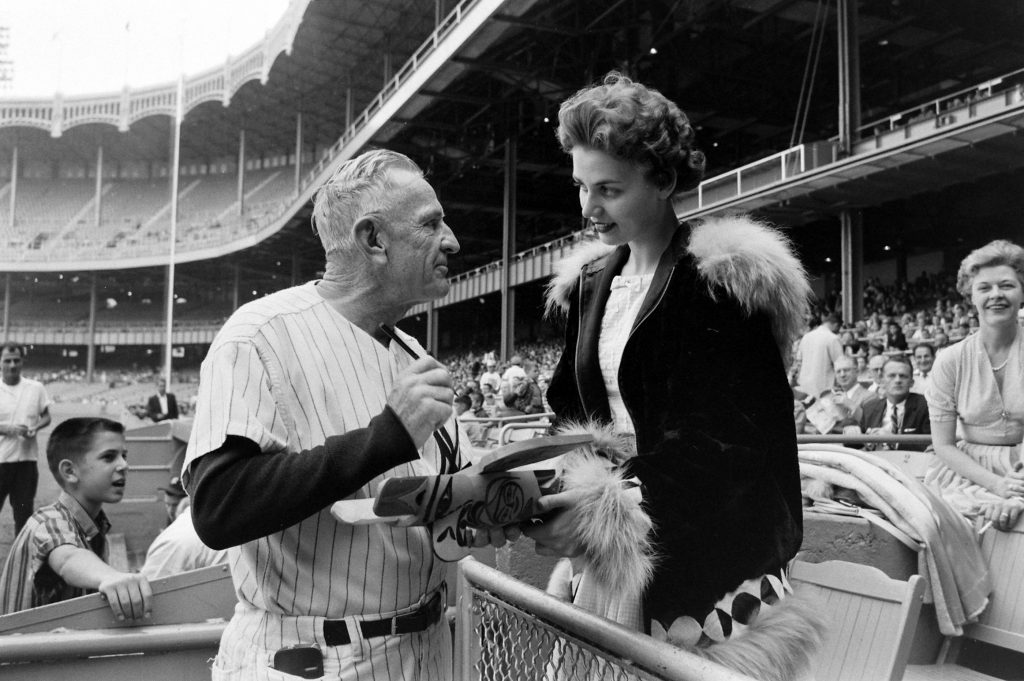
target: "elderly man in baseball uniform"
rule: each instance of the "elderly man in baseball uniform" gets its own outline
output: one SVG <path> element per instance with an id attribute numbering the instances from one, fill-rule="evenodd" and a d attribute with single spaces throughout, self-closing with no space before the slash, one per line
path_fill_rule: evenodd
<path id="1" fill-rule="evenodd" d="M 223 326 L 203 363 L 195 418 L 183 473 L 198 534 L 210 548 L 230 548 L 231 571 L 239 602 L 213 666 L 213 679 L 450 679 L 452 672 L 450 631 L 443 618 L 445 577 L 449 565 L 434 557 L 428 528 L 339 522 L 329 512 L 333 501 L 373 496 L 387 477 L 447 473 L 462 466 L 466 439 L 453 418 L 453 390 L 449 373 L 410 336 L 397 332 L 419 360 L 390 340 L 381 324 L 393 325 L 415 304 L 444 296 L 448 290 L 448 258 L 460 249 L 435 193 L 413 161 L 399 153 L 370 151 L 345 163 L 316 195 L 312 219 L 327 254 L 324 279 L 277 292 L 241 307 Z"/>

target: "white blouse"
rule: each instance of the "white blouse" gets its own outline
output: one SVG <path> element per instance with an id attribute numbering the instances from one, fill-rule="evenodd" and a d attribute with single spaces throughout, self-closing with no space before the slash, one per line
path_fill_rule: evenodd
<path id="1" fill-rule="evenodd" d="M 633 325 L 653 278 L 653 274 L 629 276 L 615 276 L 612 282 L 610 295 L 604 311 L 598 347 L 598 359 L 608 398 L 612 419 L 612 426 L 616 432 L 635 434 L 635 429 L 621 396 L 617 378 L 623 350 Z"/>

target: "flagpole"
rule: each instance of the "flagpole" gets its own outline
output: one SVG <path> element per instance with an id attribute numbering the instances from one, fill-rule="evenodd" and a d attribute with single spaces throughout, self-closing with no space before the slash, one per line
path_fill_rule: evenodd
<path id="1" fill-rule="evenodd" d="M 184 74 L 180 73 L 178 81 L 174 124 L 171 193 L 171 201 L 170 244 L 167 283 L 165 347 L 165 367 L 164 374 L 168 390 L 171 386 L 172 356 L 172 337 L 174 306 L 175 265 L 178 210 L 178 190 L 180 159 L 180 138 L 184 104 Z"/>

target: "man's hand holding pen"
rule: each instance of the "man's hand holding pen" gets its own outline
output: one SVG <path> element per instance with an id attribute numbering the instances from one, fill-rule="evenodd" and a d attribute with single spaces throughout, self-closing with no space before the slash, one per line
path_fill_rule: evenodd
<path id="1" fill-rule="evenodd" d="M 424 357 L 415 360 L 398 376 L 387 399 L 387 403 L 397 415 L 409 434 L 414 444 L 418 448 L 422 446 L 436 429 L 442 426 L 451 416 L 453 409 L 454 392 L 450 375 L 443 365 L 432 357 Z"/>

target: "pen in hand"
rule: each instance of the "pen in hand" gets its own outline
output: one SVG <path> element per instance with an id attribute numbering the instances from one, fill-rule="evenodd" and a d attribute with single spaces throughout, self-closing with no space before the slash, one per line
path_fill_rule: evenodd
<path id="1" fill-rule="evenodd" d="M 414 360 L 420 358 L 418 354 L 407 344 L 399 337 L 394 328 L 384 323 L 379 324 L 379 329 L 389 337 L 394 342 L 400 347 Z"/>
<path id="2" fill-rule="evenodd" d="M 457 449 L 443 425 L 434 431 L 434 437 L 446 458 L 454 456 Z M 378 328 L 410 356 L 414 360 L 421 358 L 412 348 L 399 337 L 394 328 L 385 323 L 381 323 Z"/>

